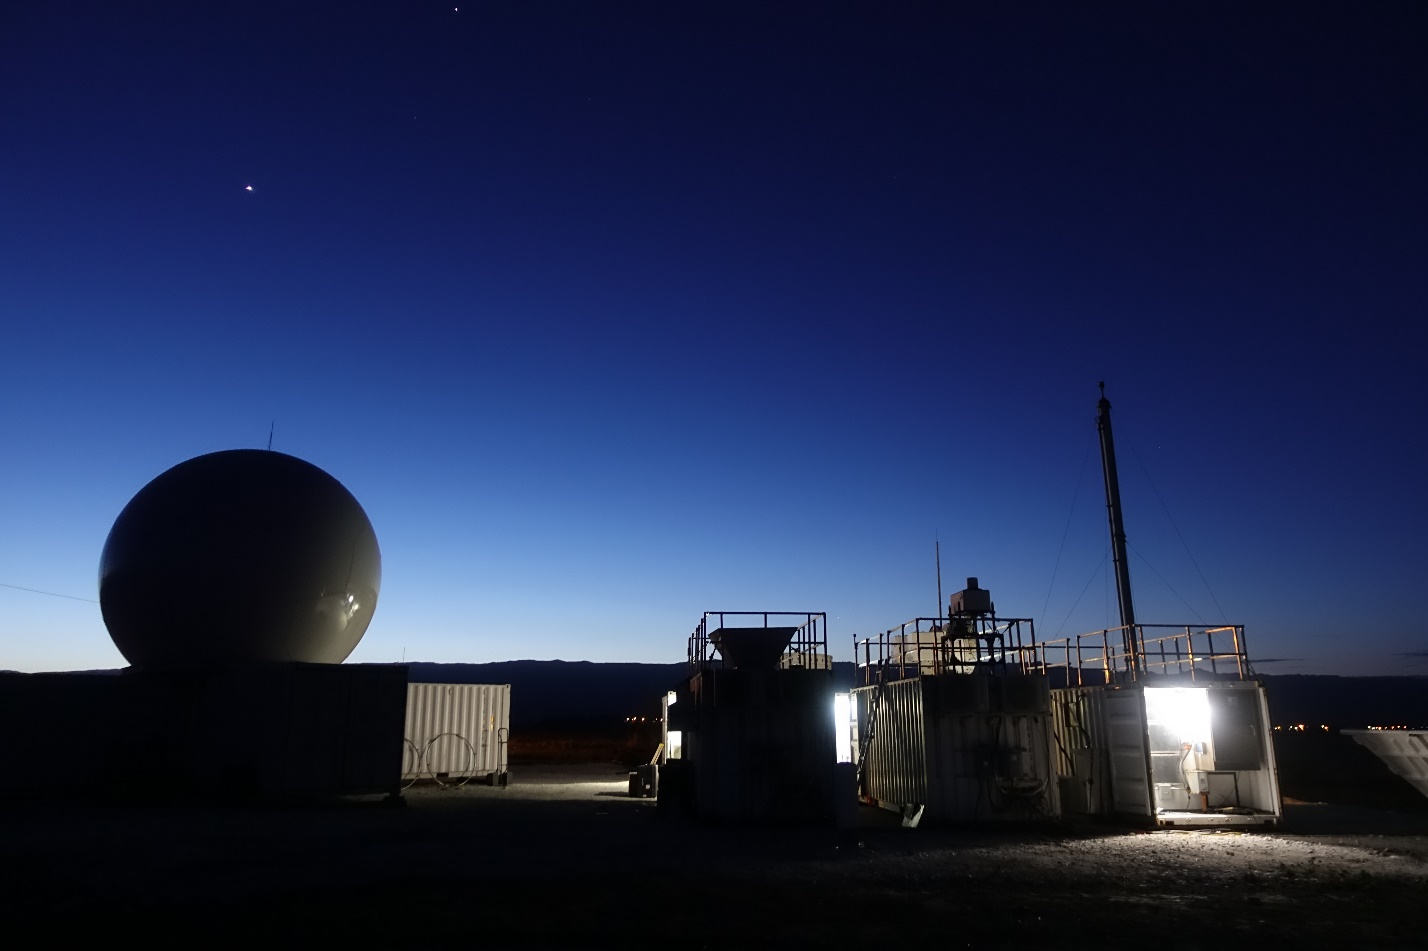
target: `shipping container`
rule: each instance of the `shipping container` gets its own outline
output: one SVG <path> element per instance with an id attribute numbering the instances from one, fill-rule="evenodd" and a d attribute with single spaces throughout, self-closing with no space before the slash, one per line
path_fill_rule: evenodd
<path id="1" fill-rule="evenodd" d="M 90 788 L 100 778 L 109 749 L 113 746 L 121 678 L 117 674 L 84 672 L 24 673 L 0 671 L 0 796 L 24 798 L 74 796 Z"/>
<path id="2" fill-rule="evenodd" d="M 834 687 L 830 670 L 790 668 L 775 670 L 708 670 L 692 679 L 690 701 L 699 714 L 692 730 L 684 732 L 685 756 L 698 764 L 694 779 L 700 815 L 732 821 L 753 821 L 773 819 L 831 821 L 834 817 L 833 797 L 836 759 L 833 712 Z"/>
<path id="3" fill-rule="evenodd" d="M 1067 815 L 1116 815 L 1170 827 L 1278 826 L 1282 810 L 1264 686 L 1254 681 L 1201 682 L 1197 684 L 1166 682 L 1159 685 L 1121 684 L 1061 688 L 1052 691 L 1057 758 L 1056 776 Z"/>
<path id="4" fill-rule="evenodd" d="M 264 664 L 204 672 L 143 672 L 124 675 L 124 734 L 115 765 L 139 783 L 199 793 L 271 796 L 394 793 L 400 791 L 401 727 L 407 668 L 391 665 Z"/>
<path id="5" fill-rule="evenodd" d="M 475 779 L 503 785 L 508 774 L 507 742 L 509 737 L 510 685 L 411 683 L 408 687 L 405 732 L 405 753 L 402 778 L 407 785 L 422 778 L 449 785 L 460 785 Z"/>
<path id="6" fill-rule="evenodd" d="M 908 819 L 960 822 L 1057 818 L 1060 810 L 1053 759 L 1049 689 L 1043 677 L 948 673 L 917 676 L 855 688 L 862 795 L 885 808 L 903 813 Z"/>
<path id="7" fill-rule="evenodd" d="M 1428 730 L 1396 729 L 1375 729 L 1361 730 L 1355 729 L 1342 731 L 1358 743 L 1371 751 L 1395 773 L 1409 782 L 1424 796 L 1428 796 Z"/>
<path id="8" fill-rule="evenodd" d="M 0 710 L 5 711 L 0 787 L 9 795 L 44 795 L 86 784 L 95 792 L 142 797 L 230 797 L 325 796 L 399 792 L 407 667 L 391 665 L 258 664 L 216 669 L 127 671 L 111 675 L 32 675 L 0 681 Z M 59 763 L 43 746 L 60 738 L 83 752 L 70 763 Z"/>
<path id="9" fill-rule="evenodd" d="M 838 695 L 826 647 L 826 616 L 820 613 L 707 612 L 689 639 L 690 676 L 665 696 L 663 741 L 656 791 L 661 809 L 720 823 L 848 823 L 856 805 L 847 741 L 847 694 Z M 837 722 L 840 708 L 843 712 L 841 742 Z"/>

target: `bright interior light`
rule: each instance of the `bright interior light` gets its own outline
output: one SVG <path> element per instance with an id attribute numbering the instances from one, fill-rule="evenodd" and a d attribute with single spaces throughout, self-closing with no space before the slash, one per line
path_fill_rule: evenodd
<path id="1" fill-rule="evenodd" d="M 682 731 L 672 730 L 667 732 L 667 740 L 665 752 L 666 759 L 682 759 Z"/>
<path id="2" fill-rule="evenodd" d="M 839 763 L 850 763 L 852 759 L 852 748 L 851 735 L 853 710 L 850 693 L 834 693 L 833 704 L 833 714 L 836 760 Z"/>
<path id="3" fill-rule="evenodd" d="M 1181 743 L 1194 745 L 1208 742 L 1211 738 L 1210 727 L 1210 709 L 1208 701 L 1208 688 L 1145 688 L 1146 715 L 1149 720 L 1158 721 L 1177 733 Z"/>

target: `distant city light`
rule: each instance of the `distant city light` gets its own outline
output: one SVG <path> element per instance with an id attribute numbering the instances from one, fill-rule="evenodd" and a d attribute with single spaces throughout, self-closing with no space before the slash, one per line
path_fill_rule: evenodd
<path id="1" fill-rule="evenodd" d="M 1406 724 L 1396 724 L 1394 725 L 1368 725 L 1362 728 L 1371 731 L 1387 731 L 1420 729 Z M 1308 724 L 1290 724 L 1286 725 L 1274 725 L 1273 732 L 1308 732 Z M 1317 728 L 1322 732 L 1334 732 L 1332 725 L 1320 723 Z"/>

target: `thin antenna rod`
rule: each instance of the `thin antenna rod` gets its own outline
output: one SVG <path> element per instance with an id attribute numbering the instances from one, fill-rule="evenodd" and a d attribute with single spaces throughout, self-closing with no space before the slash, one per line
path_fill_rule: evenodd
<path id="1" fill-rule="evenodd" d="M 940 540 L 935 538 L 935 549 L 937 580 L 938 617 L 940 621 L 943 616 L 944 606 L 942 596 L 942 583 L 940 567 Z"/>
<path id="2" fill-rule="evenodd" d="M 267 447 L 268 451 L 272 451 L 273 436 L 275 425 L 275 420 L 270 423 L 270 432 Z"/>

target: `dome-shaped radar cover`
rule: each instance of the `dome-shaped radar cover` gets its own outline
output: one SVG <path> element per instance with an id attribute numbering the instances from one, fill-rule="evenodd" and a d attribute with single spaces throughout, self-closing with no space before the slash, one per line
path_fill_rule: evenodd
<path id="1" fill-rule="evenodd" d="M 257 662 L 342 663 L 352 652 L 371 622 L 380 586 L 380 553 L 373 528 L 360 504 L 338 481 L 314 465 L 285 454 L 263 450 L 229 450 L 196 457 L 167 470 L 141 489 L 119 514 L 105 543 L 98 573 L 103 620 L 120 652 L 134 667 L 200 667 Z"/>

